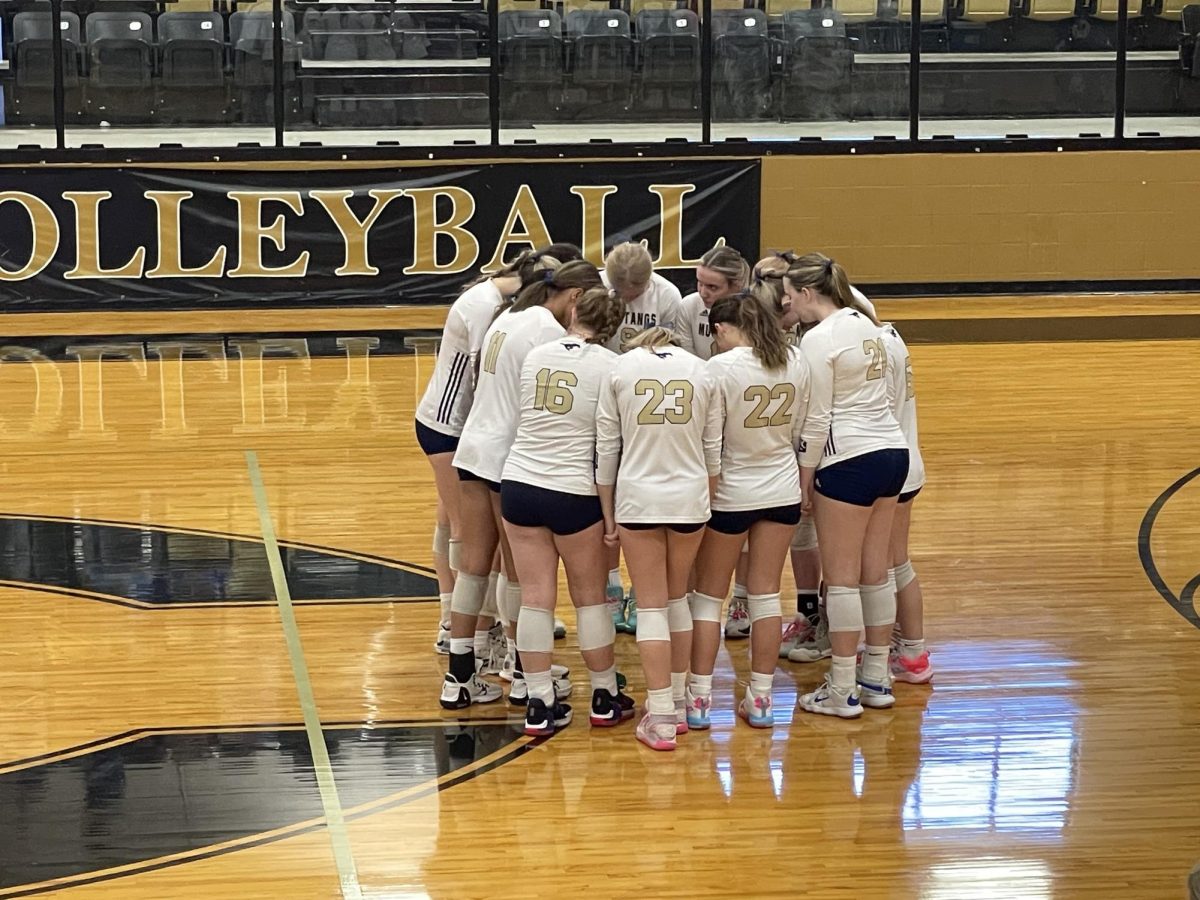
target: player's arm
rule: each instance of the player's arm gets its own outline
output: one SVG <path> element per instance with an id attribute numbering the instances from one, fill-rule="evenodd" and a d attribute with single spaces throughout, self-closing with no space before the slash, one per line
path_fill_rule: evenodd
<path id="1" fill-rule="evenodd" d="M 615 517 L 615 484 L 620 460 L 621 442 L 620 420 L 616 396 L 616 379 L 610 374 L 602 383 L 597 405 L 596 420 L 596 469 L 595 482 L 604 520 L 604 542 L 611 547 L 617 546 L 617 527 Z"/>
<path id="2" fill-rule="evenodd" d="M 808 407 L 802 432 L 803 450 L 801 454 L 801 482 L 803 501 L 806 510 L 811 509 L 816 469 L 822 459 L 829 434 L 832 412 L 834 384 L 833 369 L 835 355 L 830 333 L 826 331 L 820 334 L 809 334 L 801 346 L 801 351 L 808 363 L 810 376 L 810 394 Z"/>

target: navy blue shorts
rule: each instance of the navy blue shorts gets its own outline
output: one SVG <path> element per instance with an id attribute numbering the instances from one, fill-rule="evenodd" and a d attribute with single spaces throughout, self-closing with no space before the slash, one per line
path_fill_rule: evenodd
<path id="1" fill-rule="evenodd" d="M 694 533 L 705 527 L 706 523 L 618 523 L 619 527 L 635 531 L 642 531 L 651 530 L 659 528 L 666 528 L 681 534 L 689 534 Z"/>
<path id="2" fill-rule="evenodd" d="M 708 526 L 711 530 L 724 534 L 732 535 L 745 533 L 758 521 L 768 521 L 795 528 L 799 524 L 801 516 L 801 504 L 751 510 L 726 512 L 713 510 Z"/>
<path id="3" fill-rule="evenodd" d="M 869 507 L 882 498 L 898 497 L 907 478 L 909 453 L 907 449 L 883 449 L 852 458 L 818 470 L 815 480 L 816 490 L 825 497 L 858 506 Z"/>
<path id="4" fill-rule="evenodd" d="M 899 496 L 898 502 L 902 504 L 908 503 L 915 499 L 921 491 L 921 487 L 908 492 L 902 492 Z"/>
<path id="5" fill-rule="evenodd" d="M 485 483 L 493 493 L 501 493 L 501 484 L 498 482 L 494 482 L 483 478 L 463 468 L 456 468 L 459 480 L 463 482 L 468 482 L 472 481 Z"/>
<path id="6" fill-rule="evenodd" d="M 415 430 L 417 441 L 422 451 L 428 456 L 457 452 L 459 441 L 458 437 L 444 434 L 428 427 L 418 420 L 415 420 Z"/>
<path id="7" fill-rule="evenodd" d="M 518 527 L 547 528 L 555 535 L 564 536 L 575 534 L 604 521 L 598 496 L 592 495 L 578 495 L 555 491 L 518 482 L 505 480 L 501 486 L 501 510 L 504 520 Z"/>

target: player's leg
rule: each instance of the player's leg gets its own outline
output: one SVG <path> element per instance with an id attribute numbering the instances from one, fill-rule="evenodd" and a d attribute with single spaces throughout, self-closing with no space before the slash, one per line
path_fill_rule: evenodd
<path id="1" fill-rule="evenodd" d="M 747 604 L 748 547 L 743 544 L 735 569 L 733 591 L 726 617 L 724 632 L 726 639 L 744 639 L 750 636 L 750 622 Z"/>
<path id="2" fill-rule="evenodd" d="M 790 548 L 791 565 L 796 588 L 796 614 L 784 632 L 779 657 L 802 661 L 813 661 L 830 656 L 826 629 L 822 629 L 819 637 L 818 630 L 821 615 L 819 593 L 821 570 L 814 518 L 810 515 L 803 517 L 795 531 Z M 796 658 L 791 657 L 792 651 L 796 651 Z"/>
<path id="3" fill-rule="evenodd" d="M 747 575 L 748 609 L 751 622 L 751 671 L 748 689 L 738 708 L 739 715 L 754 727 L 773 727 L 772 683 L 779 656 L 782 622 L 780 595 L 781 576 L 795 529 L 794 525 L 763 519 L 752 525 L 749 536 L 749 564 Z"/>
<path id="4" fill-rule="evenodd" d="M 632 582 L 640 603 L 637 637 L 638 648 L 647 688 L 646 713 L 637 728 L 637 738 L 655 750 L 673 750 L 675 746 L 676 720 L 671 686 L 672 656 L 671 633 L 668 614 L 667 529 L 662 527 L 641 528 L 618 525 L 618 531 L 621 545 Z"/>
<path id="5" fill-rule="evenodd" d="M 673 526 L 667 529 L 667 551 L 668 611 L 671 646 L 671 675 L 670 679 L 678 733 L 685 733 L 688 729 L 685 705 L 686 686 L 692 651 L 693 624 L 688 599 L 688 590 L 698 552 L 706 530 L 702 524 Z"/>
<path id="6" fill-rule="evenodd" d="M 864 539 L 861 561 L 860 584 L 866 640 L 861 667 L 857 677 L 861 702 L 867 707 L 886 708 L 894 704 L 888 665 L 891 636 L 896 616 L 896 595 L 894 586 L 888 577 L 891 558 L 890 547 L 892 527 L 897 501 L 896 496 L 881 498 L 874 503 Z"/>
<path id="7" fill-rule="evenodd" d="M 923 596 L 921 586 L 910 560 L 908 543 L 912 512 L 915 501 L 915 493 L 901 496 L 893 521 L 891 537 L 891 574 L 897 593 L 897 633 L 894 633 L 890 668 L 894 680 L 917 684 L 929 682 L 934 676 L 929 654 L 925 646 L 923 624 Z"/>
<path id="8" fill-rule="evenodd" d="M 453 451 L 427 455 L 432 470 L 438 499 L 433 544 L 433 560 L 439 586 L 440 613 L 438 633 L 434 650 L 444 655 L 449 653 L 451 603 L 453 591 L 455 570 L 460 551 L 459 479 L 452 465 Z"/>
<path id="9" fill-rule="evenodd" d="M 709 728 L 713 673 L 721 639 L 721 609 L 748 533 L 744 531 L 729 533 L 728 529 L 741 527 L 740 522 L 733 521 L 735 515 L 717 513 L 706 528 L 697 558 L 694 579 L 694 590 L 688 595 L 693 624 L 691 669 L 685 696 L 686 718 L 689 726 L 701 730 Z"/>

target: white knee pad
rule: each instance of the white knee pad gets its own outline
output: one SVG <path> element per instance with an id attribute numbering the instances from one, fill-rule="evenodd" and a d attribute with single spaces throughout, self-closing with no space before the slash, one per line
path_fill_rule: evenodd
<path id="1" fill-rule="evenodd" d="M 502 589 L 497 596 L 501 621 L 507 624 L 515 623 L 522 609 L 522 591 L 521 584 L 507 580 Z"/>
<path id="2" fill-rule="evenodd" d="M 894 624 L 896 617 L 896 594 L 894 588 L 886 582 L 878 585 L 863 585 L 860 589 L 864 625 L 868 627 L 889 626 Z"/>
<path id="3" fill-rule="evenodd" d="M 615 631 L 612 616 L 605 604 L 581 607 L 576 610 L 579 650 L 586 651 L 600 649 L 611 646 L 615 639 Z"/>
<path id="4" fill-rule="evenodd" d="M 443 556 L 448 557 L 449 553 L 450 535 L 450 529 L 446 526 L 436 524 L 433 535 L 432 551 L 435 556 Z"/>
<path id="5" fill-rule="evenodd" d="M 671 638 L 668 610 L 664 608 L 645 608 L 639 607 L 638 612 L 636 640 L 640 642 L 647 641 L 657 641 L 670 642 Z"/>
<path id="6" fill-rule="evenodd" d="M 752 626 L 757 622 L 763 619 L 782 616 L 780 593 L 765 595 L 748 595 L 747 600 L 748 611 Z"/>
<path id="7" fill-rule="evenodd" d="M 907 560 L 891 570 L 894 576 L 895 586 L 897 591 L 902 590 L 910 585 L 915 579 L 915 573 L 911 561 Z"/>
<path id="8" fill-rule="evenodd" d="M 697 592 L 692 592 L 688 598 L 693 621 L 720 623 L 721 612 L 723 603 L 721 599 Z"/>
<path id="9" fill-rule="evenodd" d="M 864 625 L 863 607 L 859 589 L 840 586 L 829 586 L 827 590 L 826 605 L 826 614 L 830 632 L 848 632 L 859 633 Z"/>
<path id="10" fill-rule="evenodd" d="M 554 617 L 552 611 L 533 607 L 520 607 L 516 627 L 516 639 L 518 652 L 552 653 L 554 645 Z"/>
<path id="11" fill-rule="evenodd" d="M 816 549 L 818 545 L 815 523 L 812 515 L 802 517 L 796 529 L 791 544 L 791 550 L 798 551 L 807 551 Z"/>
<path id="12" fill-rule="evenodd" d="M 676 598 L 668 601 L 668 621 L 670 632 L 675 633 L 691 632 L 693 628 L 693 622 L 687 597 Z"/>
<path id="13" fill-rule="evenodd" d="M 489 618 L 495 619 L 499 617 L 499 611 L 497 601 L 499 588 L 499 581 L 504 577 L 499 573 L 493 572 L 488 576 L 487 583 L 487 590 L 480 613 Z"/>
<path id="14" fill-rule="evenodd" d="M 450 568 L 457 573 L 461 567 L 461 540 L 448 539 L 448 544 L 447 555 Z"/>
<path id="15" fill-rule="evenodd" d="M 472 616 L 479 616 L 484 603 L 484 598 L 488 588 L 488 581 L 486 577 L 460 573 L 457 578 L 452 596 L 451 607 L 451 612 Z"/>

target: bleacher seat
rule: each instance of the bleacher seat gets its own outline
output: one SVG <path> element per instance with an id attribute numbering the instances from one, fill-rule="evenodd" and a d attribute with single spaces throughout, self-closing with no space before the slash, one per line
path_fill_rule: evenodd
<path id="1" fill-rule="evenodd" d="M 812 8 L 812 4 L 811 0 L 766 0 L 765 9 L 769 17 L 779 17 L 784 16 L 788 12 L 808 10 Z"/>
<path id="2" fill-rule="evenodd" d="M 166 118 L 178 121 L 223 121 L 226 117 L 228 102 L 225 79 L 225 24 L 220 12 L 181 12 L 171 11 L 160 15 L 157 22 L 160 53 L 161 90 L 159 100 L 159 110 Z"/>
<path id="3" fill-rule="evenodd" d="M 786 116 L 816 119 L 843 118 L 848 107 L 850 75 L 853 62 L 853 54 L 845 23 L 840 14 L 831 9 L 792 10 L 784 14 L 783 40 L 785 45 L 784 66 L 782 78 L 781 112 Z"/>
<path id="4" fill-rule="evenodd" d="M 14 93 L 12 110 L 15 118 L 47 125 L 54 120 L 53 101 L 54 68 L 52 42 L 52 20 L 49 11 L 17 12 L 13 18 L 13 67 Z M 81 110 L 82 32 L 78 14 L 64 10 L 61 15 L 64 91 L 68 118 L 76 117 Z"/>
<path id="5" fill-rule="evenodd" d="M 1013 0 L 961 0 L 957 18 L 951 21 L 949 50 L 957 52 L 994 51 L 1008 49 L 1012 39 L 1013 27 Z"/>
<path id="6" fill-rule="evenodd" d="M 629 11 L 631 16 L 635 23 L 642 12 L 655 11 L 673 10 L 682 8 L 683 4 L 677 0 L 629 0 Z"/>
<path id="7" fill-rule="evenodd" d="M 1200 5 L 1190 4 L 1184 8 L 1181 19 L 1180 61 L 1182 70 L 1189 78 L 1200 78 Z"/>
<path id="8" fill-rule="evenodd" d="M 690 112 L 696 109 L 700 79 L 700 24 L 696 13 L 685 9 L 644 9 L 635 20 L 641 76 L 640 105 L 647 109 Z"/>
<path id="9" fill-rule="evenodd" d="M 155 45 L 152 19 L 144 12 L 92 12 L 84 21 L 90 87 L 89 94 L 89 106 L 95 93 L 113 90 L 137 90 L 145 95 L 151 86 L 154 72 Z"/>
<path id="10" fill-rule="evenodd" d="M 554 10 L 503 11 L 499 15 L 499 37 L 502 78 L 514 87 L 542 86 L 559 86 L 563 76 L 563 40 L 561 19 Z"/>
<path id="11" fill-rule="evenodd" d="M 770 84 L 771 52 L 766 14 L 757 8 L 732 10 L 715 10 L 713 16 L 713 72 L 714 116 L 725 118 L 757 118 L 766 113 L 771 104 L 771 88 Z"/>
<path id="12" fill-rule="evenodd" d="M 249 12 L 238 11 L 229 17 L 229 35 L 235 96 L 242 121 L 267 124 L 273 120 L 274 104 L 271 94 L 273 84 L 274 50 L 272 12 L 268 9 L 256 9 Z M 300 56 L 300 45 L 296 38 L 294 16 L 285 9 L 282 14 L 285 109 L 294 107 L 294 93 L 295 69 Z"/>
<path id="13" fill-rule="evenodd" d="M 627 102 L 633 74 L 633 45 L 628 15 L 621 10 L 603 9 L 574 9 L 566 15 L 566 32 L 570 40 L 572 85 L 589 89 L 598 89 L 608 92 L 610 100 L 622 99 L 617 95 L 623 94 Z"/>

